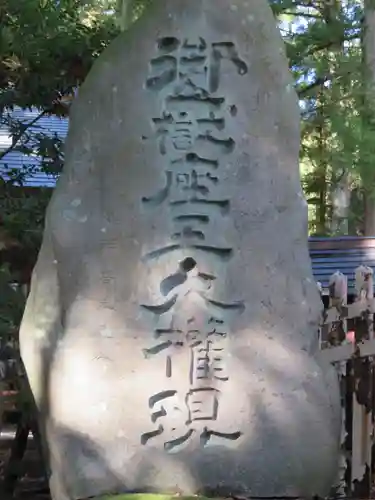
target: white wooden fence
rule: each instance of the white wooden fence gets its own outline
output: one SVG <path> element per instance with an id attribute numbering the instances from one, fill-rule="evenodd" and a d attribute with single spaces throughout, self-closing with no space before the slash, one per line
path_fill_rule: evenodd
<path id="1" fill-rule="evenodd" d="M 334 364 L 339 373 L 342 396 L 342 459 L 338 490 L 338 494 L 358 498 L 373 498 L 372 490 L 374 431 L 375 397 L 374 368 L 375 345 L 373 321 L 375 310 L 375 303 L 373 291 L 373 269 L 360 265 L 355 272 L 355 298 L 353 303 L 347 304 L 347 279 L 339 270 L 331 276 L 329 283 L 329 307 L 325 309 L 320 334 L 321 355 L 328 361 Z"/>

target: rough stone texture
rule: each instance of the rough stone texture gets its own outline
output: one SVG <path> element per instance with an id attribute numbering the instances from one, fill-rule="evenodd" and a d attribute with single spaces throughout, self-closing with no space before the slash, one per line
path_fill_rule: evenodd
<path id="1" fill-rule="evenodd" d="M 116 491 L 164 491 L 233 493 L 245 495 L 295 495 L 326 494 L 337 472 L 340 422 L 338 381 L 333 369 L 320 363 L 318 353 L 319 294 L 312 277 L 307 247 L 307 209 L 300 185 L 298 165 L 299 135 L 299 112 L 282 45 L 267 1 L 183 0 L 160 0 L 130 31 L 118 38 L 96 63 L 72 109 L 65 168 L 48 210 L 44 237 L 21 330 L 22 355 L 38 406 L 44 415 L 43 424 L 49 447 L 53 500 L 76 499 Z"/>

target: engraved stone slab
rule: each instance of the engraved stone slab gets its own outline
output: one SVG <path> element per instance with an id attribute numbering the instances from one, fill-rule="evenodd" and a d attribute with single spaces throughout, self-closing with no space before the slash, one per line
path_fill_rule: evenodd
<path id="1" fill-rule="evenodd" d="M 336 476 L 340 430 L 339 391 L 335 371 L 318 360 L 319 295 L 312 276 L 307 248 L 307 209 L 300 185 L 298 163 L 299 139 L 299 111 L 280 37 L 267 1 L 181 0 L 158 0 L 144 17 L 105 51 L 90 73 L 71 112 L 71 125 L 66 146 L 66 166 L 48 209 L 44 237 L 21 330 L 22 355 L 42 419 L 48 445 L 53 500 L 84 498 L 110 492 L 137 491 L 232 494 L 253 496 L 326 494 Z"/>

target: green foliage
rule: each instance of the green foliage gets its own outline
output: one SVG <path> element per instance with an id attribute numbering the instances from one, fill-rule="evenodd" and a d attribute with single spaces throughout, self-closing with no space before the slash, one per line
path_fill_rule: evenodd
<path id="1" fill-rule="evenodd" d="M 375 158 L 373 135 L 368 122 L 362 120 L 368 105 L 364 98 L 365 88 L 361 39 L 363 32 L 363 3 L 357 0 L 334 0 L 330 2 L 315 0 L 307 3 L 303 0 L 283 1 L 276 1 L 278 15 L 284 20 L 284 29 L 281 29 L 286 45 L 292 71 L 296 81 L 296 87 L 301 100 L 302 126 L 301 162 L 304 188 L 308 201 L 312 208 L 310 212 L 310 230 L 316 234 L 331 234 L 332 219 L 334 215 L 336 186 L 345 178 L 349 191 L 354 188 L 360 192 L 362 186 L 372 180 L 370 164 Z M 360 212 L 365 208 L 358 202 L 364 198 L 358 195 L 355 200 L 353 196 L 348 217 L 351 221 L 360 221 Z M 362 224 L 350 224 L 351 231 L 356 233 L 361 230 Z M 289 29 L 285 29 L 285 18 L 289 23 Z"/>
<path id="2" fill-rule="evenodd" d="M 123 494 L 107 495 L 99 497 L 98 500 L 172 500 L 176 499 L 176 495 L 168 495 L 148 493 L 141 493 L 137 494 Z M 180 500 L 208 500 L 208 497 L 200 496 L 179 496 Z"/>
<path id="3" fill-rule="evenodd" d="M 0 126 L 6 127 L 10 132 L 12 139 L 12 145 L 4 151 L 0 151 L 0 161 L 11 151 L 18 151 L 27 155 L 36 155 L 42 159 L 40 170 L 47 173 L 56 175 L 60 173 L 63 165 L 63 145 L 57 136 L 50 137 L 41 130 L 36 133 L 35 129 L 41 117 L 51 115 L 65 117 L 69 116 L 69 104 L 76 90 L 83 81 L 95 60 L 107 45 L 119 34 L 120 15 L 126 9 L 126 24 L 132 22 L 140 16 L 151 0 L 61 0 L 57 2 L 53 0 L 3 0 L 0 6 L 1 27 L 0 32 Z M 41 112 L 36 118 L 25 123 L 15 118 L 13 112 L 16 107 L 29 110 L 37 108 Z M 13 172 L 11 183 L 22 184 L 25 176 L 34 172 L 25 164 L 23 172 Z"/>
<path id="4" fill-rule="evenodd" d="M 25 296 L 19 287 L 15 287 L 14 284 L 12 274 L 7 266 L 2 266 L 0 269 L 0 340 L 4 339 L 10 334 L 14 334 L 17 330 L 21 320 L 25 302 Z"/>
<path id="5" fill-rule="evenodd" d="M 153 0 L 117 0 L 116 13 L 117 23 L 121 31 L 125 30 L 142 15 L 147 7 L 151 4 Z"/>
<path id="6" fill-rule="evenodd" d="M 3 0 L 1 10 L 1 22 L 0 43 L 2 54 L 0 65 L 1 110 L 17 105 L 23 108 L 34 106 L 59 114 L 59 100 L 62 95 L 67 95 L 82 82 L 96 57 L 117 33 L 113 16 L 107 15 L 96 6 L 101 2 L 95 2 L 95 8 L 88 1 L 70 0 L 61 0 L 57 3 L 53 0 Z"/>
<path id="7" fill-rule="evenodd" d="M 106 13 L 111 7 L 111 2 L 91 2 L 83 0 L 61 0 L 57 3 L 53 0 L 3 0 L 0 7 L 1 26 L 0 31 L 0 125 L 7 127 L 12 135 L 12 144 L 6 151 L 0 152 L 0 160 L 11 150 L 19 151 L 25 154 L 39 155 L 43 158 L 41 170 L 51 173 L 60 173 L 63 164 L 62 145 L 57 137 L 50 137 L 41 131 L 31 131 L 30 125 L 37 125 L 38 119 L 45 115 L 68 116 L 69 106 L 66 100 L 83 81 L 94 60 L 118 33 L 114 17 Z M 26 125 L 13 117 L 12 112 L 16 106 L 24 109 L 39 108 L 40 116 Z M 26 164 L 20 178 L 11 181 L 22 183 L 22 179 L 29 170 Z"/>
<path id="8" fill-rule="evenodd" d="M 51 190 L 47 189 L 40 189 L 37 197 L 32 193 L 12 186 L 10 182 L 1 184 L 0 181 L 0 209 L 2 226 L 6 229 L 7 234 L 12 238 L 18 241 L 21 246 L 32 251 L 40 245 L 46 207 L 51 195 Z"/>

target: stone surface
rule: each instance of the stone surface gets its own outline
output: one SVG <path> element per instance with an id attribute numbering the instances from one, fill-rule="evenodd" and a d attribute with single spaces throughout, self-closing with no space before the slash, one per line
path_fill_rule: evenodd
<path id="1" fill-rule="evenodd" d="M 44 237 L 21 329 L 22 355 L 43 421 L 49 452 L 53 500 L 75 499 L 113 492 L 148 491 L 253 495 L 325 495 L 336 476 L 340 430 L 339 391 L 335 371 L 318 360 L 319 293 L 313 281 L 307 247 L 307 207 L 300 186 L 298 163 L 299 139 L 299 111 L 282 44 L 267 1 L 181 0 L 158 0 L 146 15 L 107 49 L 96 63 L 73 106 L 66 150 L 66 167 L 48 208 Z"/>

